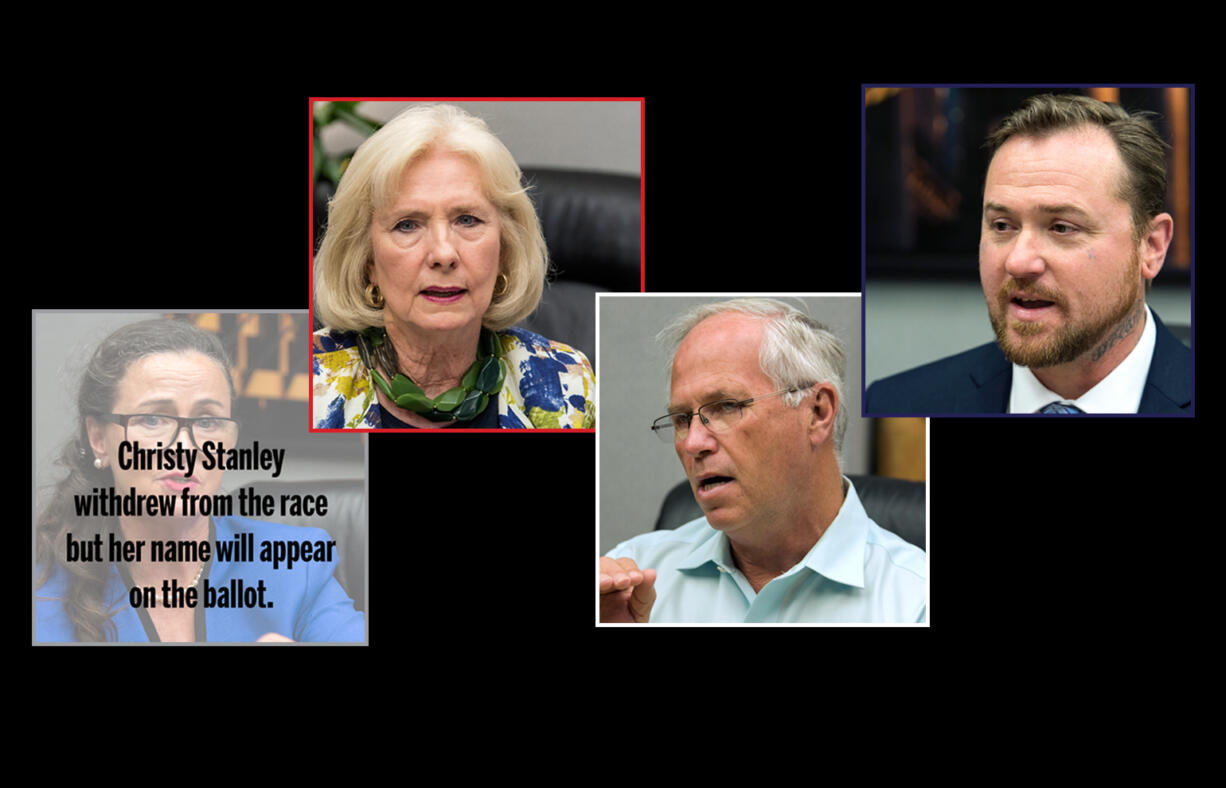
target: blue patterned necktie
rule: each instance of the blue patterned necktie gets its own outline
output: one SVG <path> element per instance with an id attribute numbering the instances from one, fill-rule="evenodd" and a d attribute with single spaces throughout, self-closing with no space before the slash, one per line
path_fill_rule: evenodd
<path id="1" fill-rule="evenodd" d="M 1084 413 L 1084 411 L 1072 405 L 1066 404 L 1056 401 L 1041 408 L 1036 412 L 1046 414 L 1065 414 Z"/>

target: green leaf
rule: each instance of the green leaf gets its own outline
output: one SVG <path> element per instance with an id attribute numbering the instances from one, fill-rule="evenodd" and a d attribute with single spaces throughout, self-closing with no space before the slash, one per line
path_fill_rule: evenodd
<path id="1" fill-rule="evenodd" d="M 375 123 L 359 116 L 354 110 L 355 102 L 333 102 L 333 110 L 335 118 L 343 122 L 366 136 L 370 136 L 380 128 L 380 124 Z"/>
<path id="2" fill-rule="evenodd" d="M 341 170 L 340 163 L 334 157 L 326 156 L 323 161 L 321 167 L 323 175 L 333 183 L 338 184 L 341 176 Z"/>

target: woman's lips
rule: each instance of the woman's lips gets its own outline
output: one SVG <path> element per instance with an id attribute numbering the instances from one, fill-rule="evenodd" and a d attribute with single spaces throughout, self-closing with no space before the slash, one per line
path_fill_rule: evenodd
<path id="1" fill-rule="evenodd" d="M 174 493 L 179 493 L 186 489 L 191 489 L 193 490 L 199 486 L 199 480 L 193 476 L 189 477 L 179 476 L 165 476 L 158 479 L 159 482 Z"/>
<path id="2" fill-rule="evenodd" d="M 421 296 L 427 300 L 436 303 L 452 303 L 459 300 L 467 291 L 465 289 L 456 287 L 433 287 L 421 291 Z"/>

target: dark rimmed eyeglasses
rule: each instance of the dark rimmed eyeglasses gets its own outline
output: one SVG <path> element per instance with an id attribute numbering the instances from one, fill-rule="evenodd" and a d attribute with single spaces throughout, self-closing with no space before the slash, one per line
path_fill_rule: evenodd
<path id="1" fill-rule="evenodd" d="M 652 431 L 663 442 L 667 443 L 684 440 L 688 434 L 693 416 L 697 415 L 707 429 L 716 433 L 727 432 L 741 421 L 744 409 L 753 403 L 788 393 L 807 390 L 816 383 L 788 388 L 768 394 L 742 400 L 721 400 L 703 405 L 692 413 L 674 413 L 656 419 L 651 426 Z"/>
<path id="2" fill-rule="evenodd" d="M 239 421 L 233 418 L 213 416 L 183 417 L 155 413 L 129 414 L 94 414 L 99 418 L 123 426 L 126 441 L 160 442 L 168 446 L 185 426 L 194 447 L 199 449 L 202 442 L 209 441 L 233 444 L 239 429 Z"/>

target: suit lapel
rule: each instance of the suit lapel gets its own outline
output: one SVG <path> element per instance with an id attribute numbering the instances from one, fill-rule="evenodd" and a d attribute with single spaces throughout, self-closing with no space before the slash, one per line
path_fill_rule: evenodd
<path id="1" fill-rule="evenodd" d="M 1190 411 L 1192 395 L 1191 352 L 1154 314 L 1156 337 L 1154 353 L 1138 413 L 1177 413 Z M 970 365 L 969 376 L 973 385 L 956 393 L 956 413 L 1006 413 L 1012 380 L 1012 366 L 1004 357 L 996 343 L 990 343 L 979 348 Z"/>
<path id="2" fill-rule="evenodd" d="M 1012 366 L 1004 357 L 997 344 L 993 342 L 982 347 L 971 363 L 970 376 L 974 389 L 965 389 L 959 393 L 957 412 L 1000 414 L 1006 413 L 1012 377 Z"/>
<path id="3" fill-rule="evenodd" d="M 1154 319 L 1156 333 L 1155 348 L 1142 398 L 1138 408 L 1138 413 L 1178 413 L 1190 410 L 1192 395 L 1191 351 L 1168 329 L 1151 309 Z"/>

